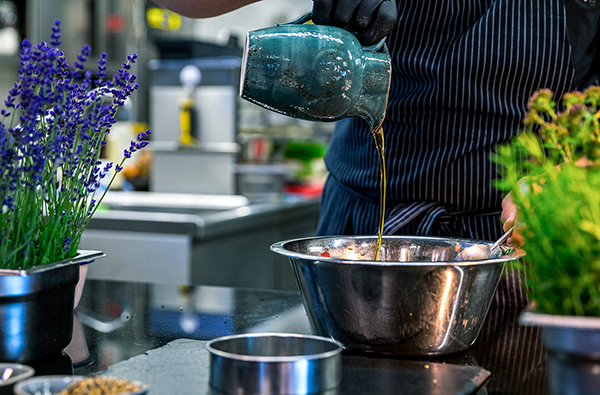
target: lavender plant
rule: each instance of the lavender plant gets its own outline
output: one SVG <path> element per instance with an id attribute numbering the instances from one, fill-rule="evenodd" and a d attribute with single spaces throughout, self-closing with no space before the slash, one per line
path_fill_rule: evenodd
<path id="1" fill-rule="evenodd" d="M 103 192 L 99 184 L 113 166 L 112 161 L 102 167 L 100 155 L 106 136 L 114 123 L 117 110 L 138 86 L 135 75 L 129 72 L 137 56 L 133 53 L 110 80 L 106 78 L 107 54 L 101 54 L 95 73 L 84 68 L 91 48 L 85 44 L 71 67 L 60 49 L 60 22 L 56 20 L 52 30 L 50 43 L 42 42 L 34 47 L 26 38 L 21 45 L 19 77 L 10 91 L 0 115 L 0 200 L 2 204 L 0 215 L 0 268 L 28 268 L 54 262 L 75 256 L 83 232 L 118 172 L 122 170 L 124 161 L 135 152 L 148 144 L 146 139 L 150 131 L 139 134 L 136 141 L 132 141 Z"/>

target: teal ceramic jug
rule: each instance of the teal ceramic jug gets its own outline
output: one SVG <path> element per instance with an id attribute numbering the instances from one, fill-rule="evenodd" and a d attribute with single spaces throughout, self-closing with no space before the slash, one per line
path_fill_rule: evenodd
<path id="1" fill-rule="evenodd" d="M 310 19 L 310 12 L 293 21 L 273 27 L 248 32 L 243 55 L 240 89 L 241 97 L 265 108 L 289 116 L 314 121 L 334 121 L 347 117 L 357 116 L 365 119 L 373 132 L 382 122 L 385 115 L 391 75 L 391 62 L 389 54 L 381 51 L 385 42 L 369 47 L 363 47 L 353 34 L 343 29 L 330 26 L 306 24 Z"/>

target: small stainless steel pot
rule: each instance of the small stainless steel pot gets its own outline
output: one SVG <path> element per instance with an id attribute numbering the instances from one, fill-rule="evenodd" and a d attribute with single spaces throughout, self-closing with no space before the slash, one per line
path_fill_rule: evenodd
<path id="1" fill-rule="evenodd" d="M 500 256 L 501 252 L 498 248 L 489 260 L 455 262 L 457 252 L 481 241 L 432 237 L 387 236 L 383 238 L 379 261 L 374 261 L 376 236 L 336 236 L 299 239 L 279 242 L 271 246 L 272 251 L 287 256 L 290 260 L 310 323 L 315 334 L 330 337 L 342 343 L 345 348 L 360 352 L 415 356 L 430 356 L 448 354 L 465 350 L 475 341 L 490 305 L 505 262 L 519 258 L 508 256 Z"/>
<path id="2" fill-rule="evenodd" d="M 209 381 L 210 385 L 220 391 L 232 394 L 306 394 L 331 390 L 339 386 L 341 379 L 341 344 L 323 337 L 293 334 L 263 333 L 228 336 L 212 340 L 206 345 L 210 355 L 210 366 Z"/>
<path id="3" fill-rule="evenodd" d="M 62 350 L 68 346 L 72 338 L 75 289 L 79 276 L 79 264 L 90 262 L 104 254 L 98 251 L 80 251 L 76 257 L 47 265 L 21 270 L 0 269 L 0 361 L 27 362 Z"/>
<path id="4" fill-rule="evenodd" d="M 543 336 L 543 342 L 548 354 L 548 379 L 550 395 L 561 395 L 565 394 L 576 395 L 597 394 L 600 388 L 600 317 L 571 316 L 544 314 L 536 311 L 533 303 L 519 317 L 520 325 L 541 327 Z"/>

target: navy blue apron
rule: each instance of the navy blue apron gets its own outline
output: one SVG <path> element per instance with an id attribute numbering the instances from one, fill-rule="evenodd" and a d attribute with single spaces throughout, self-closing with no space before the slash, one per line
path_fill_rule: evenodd
<path id="1" fill-rule="evenodd" d="M 430 1 L 398 0 L 398 23 L 387 40 L 393 63 L 391 92 L 384 128 L 386 151 L 388 193 L 385 234 L 446 236 L 493 240 L 503 234 L 500 219 L 502 193 L 492 186 L 492 181 L 500 176 L 496 167 L 489 158 L 494 145 L 506 142 L 521 130 L 528 99 L 539 88 L 550 88 L 558 97 L 575 87 L 564 5 L 561 0 L 462 0 Z M 357 117 L 338 122 L 325 161 L 330 174 L 323 194 L 318 235 L 348 234 L 357 235 L 376 235 L 379 209 L 379 178 L 377 157 L 373 139 L 365 122 Z M 502 299 L 522 299 L 517 286 L 509 294 L 498 292 L 496 297 Z"/>

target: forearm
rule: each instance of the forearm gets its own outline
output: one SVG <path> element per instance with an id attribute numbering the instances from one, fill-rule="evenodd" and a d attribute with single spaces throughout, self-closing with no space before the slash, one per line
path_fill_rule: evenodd
<path id="1" fill-rule="evenodd" d="M 175 12 L 183 16 L 194 18 L 206 18 L 221 15 L 260 0 L 153 0 L 158 4 Z"/>

